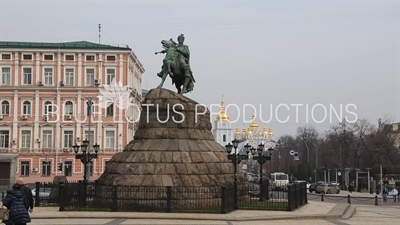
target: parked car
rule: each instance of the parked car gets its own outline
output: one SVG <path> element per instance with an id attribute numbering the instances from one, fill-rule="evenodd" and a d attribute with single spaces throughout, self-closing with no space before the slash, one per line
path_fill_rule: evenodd
<path id="1" fill-rule="evenodd" d="M 339 185 L 340 184 L 335 181 L 330 182 L 334 185 L 339 186 Z"/>
<path id="2" fill-rule="evenodd" d="M 327 184 L 322 184 L 316 187 L 316 191 L 314 192 L 318 193 L 333 194 L 339 194 L 340 192 L 340 188 L 338 186 L 331 183 L 325 183 Z"/>
<path id="3" fill-rule="evenodd" d="M 311 184 L 306 181 L 302 180 L 298 180 L 293 183 L 301 183 L 305 182 L 306 184 L 306 188 L 309 189 L 310 185 Z"/>
<path id="4" fill-rule="evenodd" d="M 39 197 L 49 197 L 51 192 L 51 188 L 40 188 L 39 191 Z M 36 188 L 32 189 L 32 195 L 35 196 L 36 196 Z"/>
<path id="5" fill-rule="evenodd" d="M 312 192 L 316 192 L 316 187 L 326 182 L 322 181 L 318 181 L 318 182 L 310 184 L 309 188 L 309 192 L 312 193 Z"/>

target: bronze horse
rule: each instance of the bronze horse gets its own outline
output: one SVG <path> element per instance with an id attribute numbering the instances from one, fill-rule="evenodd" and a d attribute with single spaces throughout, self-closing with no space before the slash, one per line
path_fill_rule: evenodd
<path id="1" fill-rule="evenodd" d="M 157 74 L 162 80 L 158 87 L 159 88 L 163 87 L 165 80 L 168 75 L 172 78 L 172 84 L 176 84 L 175 85 L 179 94 L 184 94 L 192 91 L 194 87 L 194 79 L 192 74 L 190 72 L 190 76 L 185 75 L 185 71 L 183 67 L 179 61 L 179 53 L 176 48 L 176 43 L 171 39 L 169 40 L 162 40 L 161 42 L 163 46 L 164 50 L 163 50 L 154 54 L 162 53 L 166 53 L 165 57 L 163 61 L 162 70 Z"/>

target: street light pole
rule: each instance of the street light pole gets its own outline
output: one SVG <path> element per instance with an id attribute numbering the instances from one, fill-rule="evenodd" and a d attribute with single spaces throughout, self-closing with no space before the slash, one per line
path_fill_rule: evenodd
<path id="1" fill-rule="evenodd" d="M 251 152 L 253 156 L 253 160 L 254 158 L 258 163 L 260 167 L 260 196 L 259 200 L 262 201 L 264 201 L 264 197 L 263 174 L 263 165 L 267 160 L 270 161 L 271 161 L 272 157 L 272 153 L 274 149 L 273 147 L 268 148 L 268 156 L 266 151 L 264 151 L 265 149 L 265 145 L 261 143 L 262 144 L 259 144 L 257 149 L 256 149 L 248 144 L 245 145 L 246 152 Z M 266 191 L 267 200 L 269 198 L 268 195 L 268 186 L 269 184 L 267 183 L 266 189 L 267 193 Z"/>
<path id="2" fill-rule="evenodd" d="M 228 159 L 231 160 L 234 165 L 234 205 L 235 209 L 238 209 L 238 191 L 237 172 L 237 165 L 240 164 L 241 160 L 243 160 L 247 159 L 248 152 L 243 154 L 239 154 L 239 157 L 238 154 L 237 150 L 239 142 L 236 138 L 232 141 L 233 145 L 230 143 L 229 143 L 225 146 L 226 150 L 228 153 Z M 234 148 L 234 152 L 235 153 L 231 154 L 232 150 L 233 147 Z"/>
<path id="3" fill-rule="evenodd" d="M 88 166 L 92 163 L 93 159 L 97 158 L 98 157 L 99 147 L 100 147 L 97 143 L 94 145 L 90 143 L 91 135 L 90 133 L 92 109 L 93 103 L 92 98 L 89 98 L 87 104 L 87 109 L 89 120 L 89 140 L 85 139 L 82 144 L 82 145 L 75 144 L 73 147 L 74 151 L 76 155 L 75 157 L 76 159 L 80 159 L 82 163 L 84 168 L 83 183 L 84 188 L 83 191 L 83 203 L 85 207 L 86 205 L 86 198 L 88 178 Z M 93 147 L 94 153 L 90 153 L 91 147 Z M 79 148 L 82 152 L 83 153 L 79 153 Z"/>
<path id="4" fill-rule="evenodd" d="M 317 182 L 317 173 L 315 169 L 314 171 L 315 183 Z"/>
<path id="5" fill-rule="evenodd" d="M 336 183 L 339 183 L 338 178 L 338 169 L 335 169 L 335 175 Z"/>
<path id="6" fill-rule="evenodd" d="M 370 182 L 371 184 L 370 173 L 370 169 L 372 168 L 366 168 L 368 172 L 368 180 L 367 178 L 368 186 L 368 191 L 371 195 L 373 192 L 371 190 L 370 184 L 371 186 Z"/>
<path id="7" fill-rule="evenodd" d="M 330 170 L 332 169 L 327 169 L 328 173 L 328 183 L 331 182 L 330 179 Z"/>

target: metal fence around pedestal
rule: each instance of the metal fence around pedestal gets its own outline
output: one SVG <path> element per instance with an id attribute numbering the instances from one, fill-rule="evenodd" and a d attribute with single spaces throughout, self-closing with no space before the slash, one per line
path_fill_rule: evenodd
<path id="1" fill-rule="evenodd" d="M 155 187 L 133 186 L 128 187 L 122 186 L 114 186 L 100 185 L 95 180 L 87 183 L 81 182 L 55 183 L 36 183 L 36 190 L 50 190 L 50 194 L 45 194 L 36 192 L 35 201 L 35 206 L 59 206 L 59 211 L 115 211 L 138 212 L 178 212 L 201 213 L 228 213 L 235 210 L 235 190 L 234 186 L 227 186 L 221 187 L 217 186 L 205 187 Z M 260 186 L 256 184 L 248 183 L 237 188 L 238 209 L 249 210 L 272 210 L 291 211 L 307 203 L 307 196 L 305 183 L 292 184 L 278 190 L 273 190 L 267 183 Z"/>

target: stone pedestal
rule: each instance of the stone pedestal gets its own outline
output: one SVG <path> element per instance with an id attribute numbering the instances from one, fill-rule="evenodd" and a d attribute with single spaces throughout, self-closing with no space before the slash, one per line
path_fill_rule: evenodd
<path id="1" fill-rule="evenodd" d="M 105 171 L 99 179 L 100 184 L 123 186 L 224 186 L 233 185 L 233 163 L 228 160 L 225 148 L 216 142 L 212 136 L 209 109 L 186 97 L 165 89 L 158 88 L 150 90 L 142 106 L 142 110 L 138 129 L 133 140 L 124 148 L 123 152 L 115 154 L 107 164 Z M 238 178 L 242 184 L 245 178 L 241 174 Z"/>
<path id="2" fill-rule="evenodd" d="M 166 89 L 157 88 L 149 91 L 142 105 L 142 110 L 138 129 L 133 140 L 124 148 L 123 152 L 115 154 L 107 164 L 104 172 L 97 182 L 101 185 L 132 186 L 149 187 L 209 187 L 213 189 L 224 186 L 234 186 L 234 168 L 232 162 L 228 160 L 227 153 L 224 147 L 214 141 L 211 131 L 210 114 L 207 108 L 188 98 Z M 244 183 L 244 177 L 239 167 L 238 177 L 239 189 L 243 189 Z M 196 199 L 195 194 L 192 199 Z"/>

